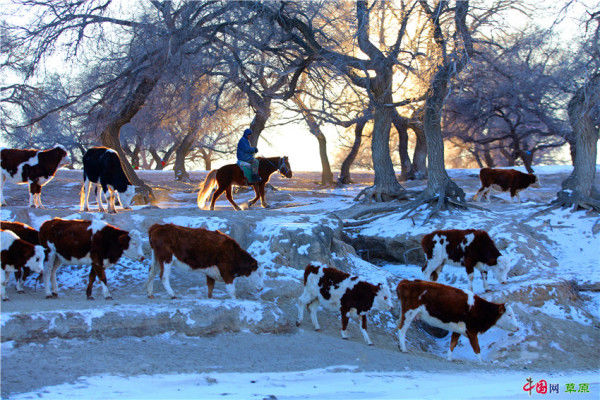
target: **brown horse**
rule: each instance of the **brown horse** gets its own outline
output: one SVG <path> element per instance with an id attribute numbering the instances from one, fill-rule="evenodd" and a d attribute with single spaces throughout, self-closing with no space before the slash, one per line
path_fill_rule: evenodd
<path id="1" fill-rule="evenodd" d="M 255 192 L 255 198 L 249 202 L 249 206 L 254 205 L 260 197 L 262 207 L 265 208 L 269 207 L 265 200 L 265 185 L 275 171 L 279 171 L 281 175 L 287 178 L 292 178 L 292 171 L 287 156 L 285 157 L 272 157 L 268 158 L 258 157 L 259 164 L 258 173 L 261 179 L 260 183 L 249 184 L 241 168 L 236 164 L 229 164 L 215 170 L 210 171 L 200 188 L 197 199 L 197 204 L 200 209 L 204 209 L 206 201 L 214 187 L 218 185 L 217 189 L 212 198 L 210 206 L 210 210 L 214 210 L 215 202 L 224 191 L 227 198 L 236 210 L 240 210 L 240 208 L 233 199 L 231 189 L 232 184 L 240 186 L 252 186 Z"/>

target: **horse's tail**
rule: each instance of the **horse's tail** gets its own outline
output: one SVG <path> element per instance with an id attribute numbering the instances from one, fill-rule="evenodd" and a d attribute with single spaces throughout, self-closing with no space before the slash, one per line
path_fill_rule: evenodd
<path id="1" fill-rule="evenodd" d="M 202 184 L 198 193 L 197 202 L 198 208 L 203 209 L 207 200 L 213 189 L 217 184 L 216 174 L 218 170 L 214 169 L 216 170 L 211 170 L 207 176 Z"/>

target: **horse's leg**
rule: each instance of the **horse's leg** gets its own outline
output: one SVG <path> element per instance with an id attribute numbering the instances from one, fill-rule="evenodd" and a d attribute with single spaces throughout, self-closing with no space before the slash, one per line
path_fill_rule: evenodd
<path id="1" fill-rule="evenodd" d="M 214 210 L 215 204 L 217 200 L 220 196 L 225 190 L 221 187 L 219 186 L 218 188 L 213 195 L 211 202 L 210 209 L 210 210 Z"/>
<path id="2" fill-rule="evenodd" d="M 259 189 L 258 190 L 258 185 L 252 185 L 253 190 L 254 188 L 255 193 L 255 197 L 251 200 L 249 202 L 249 207 L 253 206 L 260 198 Z"/>
<path id="3" fill-rule="evenodd" d="M 231 187 L 230 185 L 226 190 L 226 196 L 229 201 L 233 206 L 235 209 L 236 210 L 241 210 L 241 209 L 235 202 L 232 196 L 232 192 Z"/>
<path id="4" fill-rule="evenodd" d="M 261 204 L 263 208 L 267 208 L 270 207 L 269 204 L 266 203 L 265 196 L 265 184 L 266 183 L 262 182 L 258 185 L 258 190 L 260 194 L 261 200 Z"/>

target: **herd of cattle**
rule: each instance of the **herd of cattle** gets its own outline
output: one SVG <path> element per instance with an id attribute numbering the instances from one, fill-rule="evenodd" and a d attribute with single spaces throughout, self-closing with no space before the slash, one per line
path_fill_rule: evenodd
<path id="1" fill-rule="evenodd" d="M 480 270 L 484 287 L 488 291 L 487 275 L 490 271 L 500 283 L 505 283 L 510 268 L 488 234 L 482 230 L 465 229 L 436 230 L 424 236 L 421 243 L 427 262 L 422 270 L 426 280 L 403 280 L 396 286 L 396 294 L 401 306 L 401 314 L 397 326 L 399 346 L 406 353 L 406 331 L 417 316 L 430 325 L 452 332 L 448 359 L 462 334 L 467 337 L 475 353 L 480 356 L 478 334 L 496 326 L 511 331 L 519 330 L 511 306 L 487 301 L 473 293 L 474 269 Z M 20 222 L 1 221 L 1 262 L 0 287 L 2 300 L 7 300 L 6 287 L 10 273 L 14 272 L 18 292 L 23 293 L 22 283 L 31 271 L 43 275 L 46 298 L 58 297 L 56 273 L 60 265 L 91 265 L 86 293 L 88 299 L 92 299 L 93 282 L 100 279 L 105 300 L 111 297 L 104 271 L 123 257 L 144 261 L 143 236 L 136 230 L 127 231 L 98 220 L 69 220 L 54 218 L 43 223 L 38 231 Z M 178 226 L 173 224 L 154 224 L 149 228 L 148 235 L 152 259 L 145 287 L 149 298 L 153 298 L 153 283 L 157 272 L 171 299 L 176 297 L 170 283 L 170 272 L 173 267 L 201 273 L 206 277 L 210 299 L 216 281 L 224 282 L 230 297 L 235 298 L 235 279 L 249 278 L 257 290 L 262 290 L 264 273 L 255 259 L 232 238 L 218 231 Z M 302 322 L 304 311 L 308 310 L 315 329 L 320 329 L 316 314 L 319 306 L 341 313 L 342 326 L 341 335 L 346 340 L 349 317 L 360 318 L 360 329 L 366 342 L 372 344 L 367 332 L 367 314 L 373 309 L 388 311 L 393 308 L 392 295 L 387 283 L 375 285 L 332 267 L 310 264 L 304 269 L 304 289 L 298 300 L 298 326 Z M 84 157 L 84 170 L 80 201 L 81 210 L 89 210 L 88 199 L 92 187 L 96 187 L 99 207 L 102 211 L 102 196 L 108 196 L 110 212 L 115 212 L 115 198 L 127 209 L 136 191 L 123 172 L 117 153 L 107 148 L 91 148 Z M 0 186 L 6 179 L 18 183 L 30 183 L 30 206 L 41 207 L 41 187 L 51 179 L 59 166 L 65 163 L 66 151 L 59 146 L 47 151 L 1 149 Z M 537 183 L 536 176 L 513 170 L 499 170 L 484 168 L 480 174 L 482 186 L 476 195 L 488 196 L 490 189 L 510 191 L 511 199 L 524 189 Z M 445 263 L 459 264 L 465 268 L 469 281 L 469 290 L 463 290 L 435 282 Z"/>

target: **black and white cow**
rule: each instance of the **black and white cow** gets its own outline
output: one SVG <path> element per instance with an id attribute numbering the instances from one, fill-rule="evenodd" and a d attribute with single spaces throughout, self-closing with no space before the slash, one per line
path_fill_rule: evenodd
<path id="1" fill-rule="evenodd" d="M 452 229 L 450 230 L 437 230 L 424 236 L 421 242 L 427 261 L 423 269 L 425 279 L 436 281 L 445 263 L 454 263 L 465 267 L 469 281 L 469 290 L 473 290 L 474 269 L 479 270 L 482 276 L 484 286 L 484 290 L 488 291 L 487 273 L 492 272 L 500 283 L 505 283 L 510 267 L 503 257 L 486 231 L 471 229 L 462 230 Z"/>
<path id="2" fill-rule="evenodd" d="M 20 149 L 0 149 L 0 203 L 4 205 L 3 192 L 3 188 L 5 181 L 7 181 L 18 184 L 29 184 L 29 206 L 39 207 L 43 207 L 41 200 L 41 188 L 49 182 L 54 176 L 59 167 L 70 162 L 67 152 L 63 146 L 58 145 L 53 148 L 48 150 Z"/>
<path id="3" fill-rule="evenodd" d="M 44 248 L 38 245 L 34 245 L 26 241 L 19 238 L 16 234 L 11 231 L 5 230 L 0 230 L 0 260 L 1 264 L 0 277 L 0 293 L 2 300 L 8 300 L 5 289 L 8 279 L 8 273 L 18 271 L 22 272 L 24 268 L 28 268 L 35 272 L 41 273 L 43 270 L 45 255 Z"/>
<path id="4" fill-rule="evenodd" d="M 83 183 L 80 192 L 80 211 L 89 211 L 89 196 L 92 186 L 97 189 L 97 197 L 98 207 L 100 211 L 104 211 L 102 200 L 102 194 L 106 195 L 108 192 L 108 211 L 111 213 L 116 213 L 115 204 L 115 196 L 118 198 L 120 203 L 124 208 L 129 209 L 132 201 L 136 193 L 135 186 L 131 184 L 124 172 L 120 160 L 119 155 L 114 150 L 104 147 L 94 147 L 87 150 L 83 158 Z"/>
<path id="5" fill-rule="evenodd" d="M 368 335 L 366 316 L 370 310 L 375 309 L 386 311 L 391 310 L 392 306 L 391 294 L 389 288 L 386 284 L 374 285 L 335 268 L 321 266 L 309 265 L 305 268 L 304 279 L 304 290 L 298 300 L 298 308 L 299 314 L 297 323 L 299 327 L 304 315 L 304 309 L 308 307 L 315 330 L 321 329 L 317 319 L 317 311 L 320 305 L 333 311 L 341 312 L 342 324 L 341 337 L 348 340 L 347 327 L 350 316 L 361 317 L 361 332 L 368 345 L 373 345 Z"/>
<path id="6" fill-rule="evenodd" d="M 91 265 L 86 293 L 88 299 L 92 300 L 92 290 L 94 282 L 97 276 L 102 284 L 102 288 L 105 299 L 111 299 L 105 273 L 105 269 L 117 263 L 121 257 L 143 260 L 143 245 L 140 232 L 135 230 L 125 231 L 99 220 L 68 220 L 56 218 L 43 223 L 39 231 L 40 242 L 48 251 L 48 260 L 45 266 L 44 279 L 46 298 L 58 297 L 56 274 L 58 267 L 64 264 L 73 265 Z"/>

